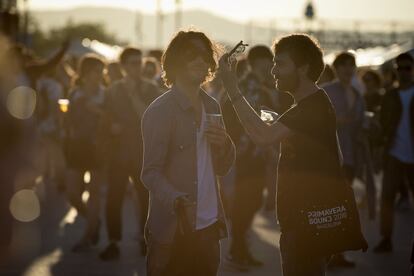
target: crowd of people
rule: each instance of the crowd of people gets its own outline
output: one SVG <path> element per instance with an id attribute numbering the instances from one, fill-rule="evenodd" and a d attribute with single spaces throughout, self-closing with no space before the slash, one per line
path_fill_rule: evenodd
<path id="1" fill-rule="evenodd" d="M 324 65 L 322 50 L 313 37 L 299 34 L 284 37 L 272 46 L 256 45 L 230 56 L 201 31 L 180 31 L 173 38 L 161 57 L 146 56 L 139 48 L 126 47 L 115 62 L 94 54 L 86 54 L 75 61 L 64 58 L 69 41 L 48 61 L 39 62 L 27 48 L 10 44 L 1 59 L 0 82 L 1 101 L 0 122 L 0 181 L 2 185 L 0 195 L 1 256 L 6 256 L 12 233 L 12 217 L 9 211 L 10 198 L 16 190 L 33 187 L 39 175 L 50 189 L 58 189 L 86 223 L 83 234 L 72 248 L 73 252 L 82 253 L 99 243 L 101 228 L 106 228 L 108 244 L 98 256 L 104 261 L 120 259 L 119 243 L 122 238 L 122 210 L 126 192 L 131 184 L 136 197 L 139 248 L 142 255 L 147 257 L 147 275 L 216 275 L 220 259 L 220 239 L 230 236 L 230 246 L 224 261 L 237 271 L 248 271 L 264 264 L 249 246 L 249 237 L 255 215 L 263 208 L 265 212 L 276 212 L 282 233 L 280 244 L 284 275 L 324 275 L 325 267 L 354 267 L 354 263 L 337 250 L 326 251 L 318 255 L 305 254 L 295 212 L 304 208 L 301 201 L 312 184 L 326 181 L 342 173 L 349 188 L 357 177 L 366 185 L 366 193 L 357 206 L 366 210 L 372 220 L 379 214 L 381 239 L 373 249 L 376 253 L 393 252 L 392 238 L 395 207 L 400 211 L 410 207 L 410 192 L 414 191 L 414 59 L 408 52 L 400 55 L 385 69 L 357 68 L 355 56 L 350 52 L 340 52 L 331 65 Z M 10 110 L 10 93 L 19 88 L 36 92 L 36 106 L 31 117 L 21 119 Z M 358 232 L 354 249 L 366 250 L 366 241 Z M 380 196 L 374 178 L 382 174 Z M 23 95 L 18 106 L 23 111 L 28 104 Z M 87 171 L 91 177 L 85 185 L 84 176 Z M 89 192 L 88 201 L 82 199 L 85 191 Z"/>

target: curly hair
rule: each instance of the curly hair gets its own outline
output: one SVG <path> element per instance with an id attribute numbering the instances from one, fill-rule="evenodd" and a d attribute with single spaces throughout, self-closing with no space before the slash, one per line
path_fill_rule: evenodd
<path id="1" fill-rule="evenodd" d="M 324 68 L 323 53 L 321 48 L 318 43 L 316 39 L 306 34 L 293 34 L 281 38 L 280 40 L 274 43 L 273 48 L 275 54 L 283 52 L 287 52 L 297 67 L 305 65 L 309 65 L 309 69 L 307 75 L 311 80 L 316 82 L 319 78 Z"/>
<path id="2" fill-rule="evenodd" d="M 188 30 L 186 31 L 179 31 L 172 39 L 162 56 L 162 67 L 163 71 L 162 76 L 166 86 L 171 87 L 174 82 L 176 81 L 177 75 L 181 73 L 188 62 L 191 61 L 187 54 L 190 50 L 197 54 L 204 55 L 203 57 L 209 66 L 209 73 L 205 81 L 212 79 L 217 67 L 218 58 L 221 52 L 221 48 L 220 45 L 214 42 L 207 37 L 207 35 L 202 32 L 194 30 Z M 198 53 L 196 47 L 190 41 L 199 40 L 205 45 L 207 50 L 206 53 Z"/>

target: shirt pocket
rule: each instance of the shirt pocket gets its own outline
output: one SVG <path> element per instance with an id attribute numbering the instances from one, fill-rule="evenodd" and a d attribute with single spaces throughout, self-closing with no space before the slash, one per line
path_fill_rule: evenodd
<path id="1" fill-rule="evenodd" d="M 189 151 L 190 150 L 195 149 L 196 142 L 196 138 L 191 135 L 186 135 L 180 134 L 182 135 L 176 135 L 173 145 L 173 150 L 177 153 L 185 153 Z"/>

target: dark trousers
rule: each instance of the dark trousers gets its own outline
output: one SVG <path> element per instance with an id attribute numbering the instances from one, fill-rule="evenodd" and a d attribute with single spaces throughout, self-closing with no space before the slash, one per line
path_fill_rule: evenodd
<path id="1" fill-rule="evenodd" d="M 392 234 L 393 227 L 394 221 L 394 206 L 396 197 L 400 187 L 402 185 L 407 181 L 412 191 L 414 191 L 414 164 L 410 164 L 404 163 L 395 158 L 389 155 L 384 168 L 384 175 L 382 184 L 381 205 L 381 235 L 385 238 L 391 238 Z"/>
<path id="2" fill-rule="evenodd" d="M 217 223 L 204 229 L 183 235 L 178 232 L 172 244 L 163 244 L 157 243 L 149 234 L 147 241 L 148 254 L 147 255 L 147 276 L 190 276 L 194 275 L 201 276 L 212 276 L 217 275 L 220 259 L 219 229 Z"/>
<path id="3" fill-rule="evenodd" d="M 261 208 L 263 200 L 263 190 L 265 186 L 266 178 L 264 171 L 260 176 L 256 175 L 252 176 L 240 174 L 236 174 L 234 196 L 231 213 L 230 212 L 232 242 L 230 248 L 230 254 L 234 256 L 238 254 L 242 255 L 248 251 L 246 240 L 246 236 L 252 224 L 255 214 Z"/>
<path id="4" fill-rule="evenodd" d="M 106 209 L 106 223 L 109 241 L 120 241 L 122 236 L 122 210 L 124 197 L 129 178 L 131 177 L 138 196 L 140 215 L 139 213 L 141 232 L 143 236 L 144 228 L 148 210 L 148 191 L 143 185 L 140 179 L 140 170 L 139 166 L 127 166 L 122 164 L 125 162 L 119 162 L 113 161 L 109 167 L 109 173 Z"/>
<path id="5" fill-rule="evenodd" d="M 280 250 L 282 265 L 283 276 L 324 276 L 325 274 L 326 266 L 328 258 L 327 257 L 317 256 L 312 252 L 312 248 L 300 249 L 297 244 L 297 239 L 294 234 L 290 233 L 282 233 L 280 239 Z"/>

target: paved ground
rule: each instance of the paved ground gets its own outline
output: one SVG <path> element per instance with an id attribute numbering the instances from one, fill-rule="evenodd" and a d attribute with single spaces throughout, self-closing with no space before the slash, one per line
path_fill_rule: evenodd
<path id="1" fill-rule="evenodd" d="M 68 208 L 62 196 L 56 194 L 51 196 L 47 203 L 42 203 L 42 212 L 40 218 L 30 223 L 17 223 L 14 231 L 13 246 L 14 257 L 8 261 L 6 265 L 0 266 L 0 275 L 22 275 L 26 276 L 73 275 L 79 276 L 88 275 L 95 276 L 104 275 L 124 275 L 128 276 L 145 275 L 145 259 L 139 255 L 139 251 L 136 232 L 136 223 L 133 204 L 130 196 L 128 197 L 124 212 L 125 223 L 124 232 L 124 240 L 122 244 L 122 257 L 118 262 L 103 263 L 97 258 L 98 253 L 104 246 L 106 233 L 102 229 L 101 236 L 101 241 L 97 247 L 86 253 L 78 254 L 70 252 L 71 247 L 81 235 L 85 223 L 80 219 L 74 219 L 74 212 Z M 414 210 L 403 213 L 397 213 L 394 239 L 395 249 L 392 254 L 377 255 L 371 252 L 363 253 L 347 253 L 348 257 L 353 259 L 357 264 L 356 268 L 352 269 L 328 271 L 328 276 L 389 276 L 409 275 L 409 260 L 410 244 L 414 236 Z M 254 254 L 265 263 L 263 267 L 242 273 L 230 271 L 223 261 L 219 275 L 224 276 L 247 275 L 281 275 L 278 245 L 279 232 L 273 214 L 261 212 L 256 218 L 250 240 Z M 363 226 L 369 243 L 372 247 L 378 239 L 378 221 L 368 221 L 365 217 L 365 213 L 362 209 Z M 222 244 L 223 256 L 226 251 L 228 241 L 224 241 Z"/>

